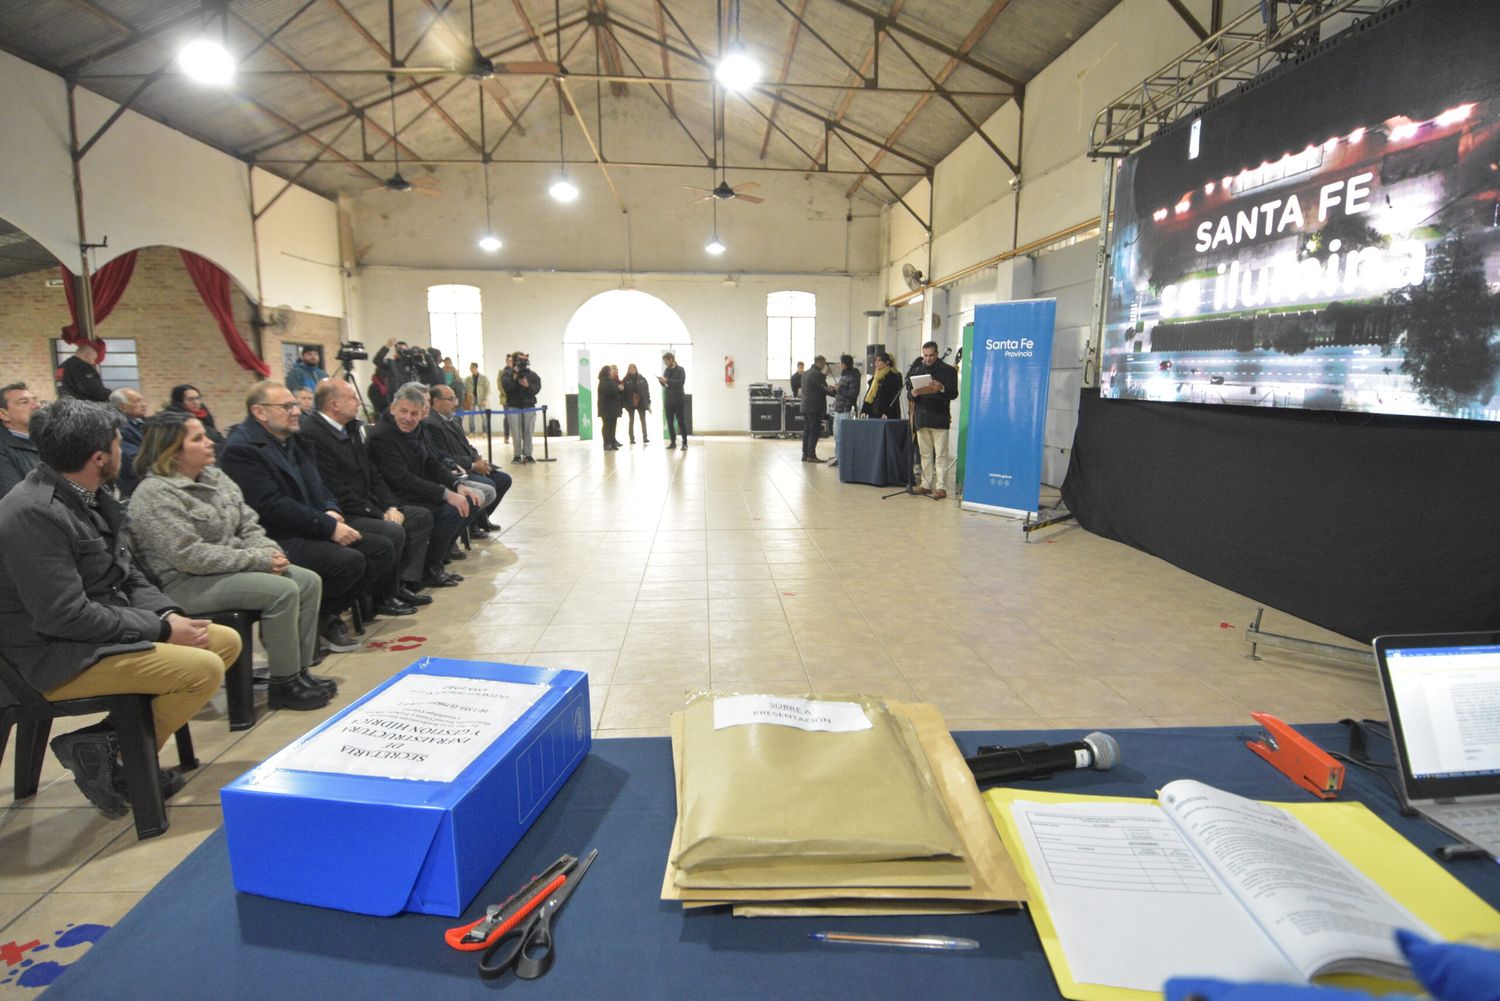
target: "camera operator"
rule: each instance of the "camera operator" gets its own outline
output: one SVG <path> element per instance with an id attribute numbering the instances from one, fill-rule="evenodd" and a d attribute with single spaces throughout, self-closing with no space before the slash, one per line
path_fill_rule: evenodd
<path id="1" fill-rule="evenodd" d="M 411 382 L 419 382 L 428 386 L 444 382 L 437 366 L 428 350 L 419 346 L 415 347 L 393 338 L 378 350 L 372 363 L 383 379 L 388 391 Z"/>
<path id="2" fill-rule="evenodd" d="M 502 372 L 501 380 L 505 393 L 507 408 L 511 410 L 526 410 L 536 406 L 537 395 L 542 386 L 541 378 L 529 367 L 529 357 L 525 352 L 517 351 L 513 353 L 513 364 Z M 532 455 L 532 438 L 537 414 L 533 412 L 521 413 L 506 413 L 507 424 L 514 444 L 513 463 L 531 463 L 535 461 Z"/>

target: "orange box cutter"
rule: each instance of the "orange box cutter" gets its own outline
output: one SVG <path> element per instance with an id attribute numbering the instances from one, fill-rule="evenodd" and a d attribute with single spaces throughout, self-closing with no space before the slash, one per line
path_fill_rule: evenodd
<path id="1" fill-rule="evenodd" d="M 1289 777 L 1298 785 L 1322 799 L 1333 799 L 1342 787 L 1345 776 L 1345 767 L 1307 738 L 1279 719 L 1267 713 L 1252 712 L 1251 717 L 1265 729 L 1259 740 L 1245 742 L 1247 747 Z"/>

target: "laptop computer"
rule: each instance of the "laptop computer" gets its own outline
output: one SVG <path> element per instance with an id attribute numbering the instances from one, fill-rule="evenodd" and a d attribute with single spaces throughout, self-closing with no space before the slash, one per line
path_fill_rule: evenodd
<path id="1" fill-rule="evenodd" d="M 1500 631 L 1376 637 L 1374 647 L 1390 722 L 1400 787 L 1406 803 L 1439 828 L 1500 858 Z"/>

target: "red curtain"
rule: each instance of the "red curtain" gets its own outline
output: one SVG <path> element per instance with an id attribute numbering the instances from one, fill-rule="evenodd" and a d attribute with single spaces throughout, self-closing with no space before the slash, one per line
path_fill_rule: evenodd
<path id="1" fill-rule="evenodd" d="M 131 279 L 138 252 L 132 250 L 112 260 L 93 273 L 90 283 L 95 325 L 101 324 L 116 307 Z M 67 343 L 77 345 L 92 343 L 96 349 L 101 363 L 105 357 L 106 345 L 102 338 L 90 341 L 83 336 L 77 325 L 78 314 L 75 287 L 78 279 L 64 264 L 59 267 L 63 278 L 67 302 L 72 323 L 62 329 L 62 337 Z"/>
<path id="2" fill-rule="evenodd" d="M 186 268 L 206 306 L 218 324 L 219 329 L 235 360 L 243 369 L 256 373 L 263 378 L 270 376 L 270 366 L 253 353 L 234 324 L 229 278 L 225 272 L 212 262 L 187 250 L 180 250 Z"/>

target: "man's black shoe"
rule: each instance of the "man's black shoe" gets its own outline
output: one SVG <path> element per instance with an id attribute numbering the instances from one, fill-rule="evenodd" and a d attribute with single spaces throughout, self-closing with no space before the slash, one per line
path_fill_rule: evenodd
<path id="1" fill-rule="evenodd" d="M 670 450 L 677 447 L 675 441 L 669 441 L 665 447 Z"/>
<path id="2" fill-rule="evenodd" d="M 423 579 L 424 586 L 429 588 L 446 587 L 455 587 L 460 582 L 455 576 L 439 568 L 434 568 L 427 571 Z"/>
<path id="3" fill-rule="evenodd" d="M 325 618 L 320 634 L 324 643 L 332 652 L 345 653 L 354 651 L 359 648 L 359 643 L 351 636 L 347 627 L 339 616 L 334 615 Z"/>
<path id="4" fill-rule="evenodd" d="M 466 555 L 458 546 L 456 542 L 450 549 L 444 561 L 456 561 L 466 559 Z"/>
<path id="5" fill-rule="evenodd" d="M 488 539 L 490 536 L 490 531 L 484 527 L 480 526 L 472 526 L 469 530 L 471 539 Z"/>
<path id="6" fill-rule="evenodd" d="M 299 672 L 299 676 L 311 683 L 321 688 L 328 693 L 331 697 L 336 695 L 338 690 L 336 681 L 332 680 L 334 679 L 312 675 L 309 669 L 304 668 Z"/>
<path id="7" fill-rule="evenodd" d="M 432 603 L 432 597 L 415 593 L 407 582 L 402 582 L 396 593 L 396 597 L 406 604 L 413 606 L 424 606 Z"/>
<path id="8" fill-rule="evenodd" d="M 466 578 L 461 574 L 453 571 L 445 570 L 445 574 L 452 580 L 456 582 L 463 582 Z"/>
<path id="9" fill-rule="evenodd" d="M 416 610 L 414 606 L 394 597 L 382 598 L 377 604 L 376 608 L 377 614 L 388 616 L 401 616 L 415 614 Z"/>
<path id="10" fill-rule="evenodd" d="M 273 678 L 269 686 L 268 707 L 272 709 L 285 709 L 297 711 L 305 711 L 317 709 L 327 705 L 331 698 L 330 693 L 323 687 L 299 674 L 286 678 Z"/>
<path id="11" fill-rule="evenodd" d="M 89 801 L 107 817 L 113 819 L 124 816 L 129 810 L 127 801 L 114 787 L 113 778 L 118 761 L 116 740 L 112 732 L 75 732 L 52 738 L 50 745 L 58 760 L 73 774 L 76 785 Z"/>
<path id="12" fill-rule="evenodd" d="M 532 465 L 536 461 L 533 456 L 527 455 L 525 458 L 525 462 Z"/>
<path id="13" fill-rule="evenodd" d="M 685 438 L 682 443 L 682 450 L 687 450 L 689 446 L 688 442 Z"/>

